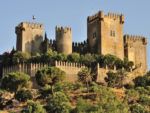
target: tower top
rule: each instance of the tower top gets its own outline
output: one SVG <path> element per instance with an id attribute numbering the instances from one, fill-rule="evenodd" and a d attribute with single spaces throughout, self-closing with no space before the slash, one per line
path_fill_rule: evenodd
<path id="1" fill-rule="evenodd" d="M 39 23 L 29 22 L 22 22 L 15 28 L 26 28 L 39 29 L 43 29 L 44 28 L 43 24 Z"/>
<path id="2" fill-rule="evenodd" d="M 72 32 L 71 27 L 68 27 L 56 26 L 55 30 L 56 28 L 56 32 L 71 32 L 71 30 Z"/>
<path id="3" fill-rule="evenodd" d="M 119 23 L 124 23 L 124 19 L 125 21 L 124 16 L 123 14 L 113 13 L 109 12 L 108 14 L 104 14 L 104 12 L 103 11 L 99 11 L 99 12 L 91 16 L 88 16 L 87 20 L 88 22 L 93 21 L 97 19 L 104 20 L 104 18 L 112 19 L 114 20 L 118 20 L 121 22 Z"/>
<path id="4" fill-rule="evenodd" d="M 147 43 L 147 38 L 143 36 L 133 35 L 125 34 L 124 37 L 124 39 L 126 43 L 129 42 L 138 42 L 136 41 L 141 42 L 146 45 Z"/>

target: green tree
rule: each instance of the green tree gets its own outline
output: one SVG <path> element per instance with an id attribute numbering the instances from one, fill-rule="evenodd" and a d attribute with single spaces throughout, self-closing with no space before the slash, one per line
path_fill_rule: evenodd
<path id="1" fill-rule="evenodd" d="M 118 82 L 118 75 L 115 73 L 110 71 L 110 72 L 107 73 L 107 78 L 106 76 L 105 80 L 107 83 L 109 87 L 115 87 Z M 117 82 L 117 83 L 116 84 L 116 82 Z"/>
<path id="2" fill-rule="evenodd" d="M 20 101 L 24 102 L 28 100 L 33 98 L 32 95 L 32 93 L 28 90 L 23 89 L 19 90 L 15 95 L 15 98 Z"/>
<path id="3" fill-rule="evenodd" d="M 148 84 L 149 86 L 150 84 L 149 84 L 150 80 L 147 76 L 138 76 L 138 77 L 134 79 L 135 86 L 138 87 L 146 87 Z"/>
<path id="4" fill-rule="evenodd" d="M 78 81 L 79 81 L 86 85 L 87 89 L 88 93 L 89 91 L 89 84 L 92 80 L 92 78 L 91 71 L 87 68 L 82 68 L 81 71 L 78 72 Z"/>
<path id="5" fill-rule="evenodd" d="M 57 55 L 53 56 L 53 59 L 59 61 L 66 61 L 67 60 L 67 56 L 66 55 L 62 53 L 58 53 Z"/>
<path id="6" fill-rule="evenodd" d="M 78 53 L 73 53 L 69 55 L 68 54 L 67 60 L 71 62 L 79 62 L 80 60 L 80 54 Z"/>
<path id="7" fill-rule="evenodd" d="M 131 104 L 136 103 L 139 99 L 139 92 L 133 89 L 129 89 L 131 90 L 128 90 L 125 92 L 126 96 L 127 97 L 125 97 L 129 104 Z"/>
<path id="8" fill-rule="evenodd" d="M 50 95 L 49 99 L 48 97 L 48 102 L 46 108 L 47 112 L 50 113 L 69 113 L 71 108 L 71 105 L 67 96 L 62 92 L 57 92 L 52 96 Z"/>
<path id="9" fill-rule="evenodd" d="M 109 71 L 107 74 L 107 78 L 106 76 L 105 80 L 107 83 L 109 87 L 119 87 L 117 88 L 123 87 L 124 83 L 123 83 L 125 79 L 126 75 L 127 74 L 123 71 L 119 71 L 116 73 Z"/>
<path id="10" fill-rule="evenodd" d="M 100 113 L 99 109 L 98 111 L 98 106 L 94 105 L 93 105 L 90 103 L 89 103 L 85 100 L 81 98 L 80 97 L 77 101 L 77 103 L 76 108 L 71 112 L 76 113 Z"/>
<path id="11" fill-rule="evenodd" d="M 37 71 L 36 75 L 35 75 L 37 83 L 39 84 L 37 85 L 43 86 L 50 85 L 51 87 L 51 93 L 53 94 L 54 93 L 53 90 L 53 86 L 57 83 L 63 81 L 65 77 L 65 72 L 56 67 L 47 67 L 49 68 L 45 68 L 41 70 Z"/>
<path id="12" fill-rule="evenodd" d="M 12 72 L 14 73 L 10 73 L 6 75 L 2 78 L 1 87 L 6 90 L 15 92 L 22 88 L 26 86 L 30 79 L 30 76 L 24 73 L 18 72 Z"/>
<path id="13" fill-rule="evenodd" d="M 91 54 L 87 53 L 89 54 L 81 55 L 80 62 L 85 64 L 86 66 L 90 67 L 92 63 L 96 61 L 95 57 Z"/>
<path id="14" fill-rule="evenodd" d="M 30 100 L 30 101 L 27 102 L 27 106 L 20 112 L 24 113 L 46 113 L 46 111 L 43 107 L 39 102 L 34 102 Z"/>
<path id="15" fill-rule="evenodd" d="M 147 95 L 141 95 L 139 99 L 139 103 L 143 105 L 150 106 L 150 97 Z"/>
<path id="16" fill-rule="evenodd" d="M 145 109 L 144 107 L 139 104 L 133 104 L 133 106 L 132 104 L 130 108 L 131 112 L 132 113 L 148 113 Z"/>
<path id="17" fill-rule="evenodd" d="M 10 53 L 6 52 L 4 53 L 3 53 L 1 57 L 3 67 L 4 66 L 11 65 L 12 62 L 11 61 L 12 55 Z"/>
<path id="18" fill-rule="evenodd" d="M 113 68 L 115 64 L 117 57 L 113 55 L 108 54 L 104 56 L 104 64 L 108 66 L 109 68 Z"/>
<path id="19" fill-rule="evenodd" d="M 31 56 L 30 57 L 29 53 L 26 53 L 18 51 L 19 52 L 16 52 L 13 56 L 13 64 L 21 63 L 26 62 L 27 62 L 27 61 Z"/>

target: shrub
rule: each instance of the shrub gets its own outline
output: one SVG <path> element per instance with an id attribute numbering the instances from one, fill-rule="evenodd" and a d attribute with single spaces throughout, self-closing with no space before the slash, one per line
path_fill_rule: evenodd
<path id="1" fill-rule="evenodd" d="M 19 90 L 15 95 L 15 98 L 19 101 L 23 101 L 24 102 L 28 100 L 33 98 L 32 95 L 32 93 L 28 90 L 23 89 Z"/>
<path id="2" fill-rule="evenodd" d="M 125 98 L 127 99 L 128 103 L 133 103 L 137 102 L 137 101 L 139 98 L 139 92 L 133 89 L 129 90 L 128 90 L 125 92 L 126 96 Z"/>
<path id="3" fill-rule="evenodd" d="M 148 113 L 145 109 L 144 107 L 139 104 L 135 104 L 131 106 L 130 109 L 132 113 Z"/>
<path id="4" fill-rule="evenodd" d="M 24 73 L 18 72 L 12 72 L 14 73 L 10 73 L 4 76 L 2 80 L 1 87 L 6 90 L 15 92 L 23 87 L 25 87 L 28 82 L 29 82 L 30 76 Z"/>
<path id="5" fill-rule="evenodd" d="M 140 104 L 150 106 L 150 97 L 148 96 L 142 95 L 141 97 L 140 95 L 139 102 Z"/>
<path id="6" fill-rule="evenodd" d="M 42 105 L 38 102 L 28 101 L 27 106 L 20 112 L 25 113 L 46 113 L 46 112 Z"/>
<path id="7" fill-rule="evenodd" d="M 91 104 L 87 102 L 87 101 L 80 98 L 79 98 L 77 102 L 76 108 L 71 112 L 74 113 L 97 113 L 98 109 L 98 107 Z"/>
<path id="8" fill-rule="evenodd" d="M 65 72 L 56 67 L 47 67 L 49 68 L 45 68 L 41 70 L 37 71 L 36 75 L 35 75 L 37 83 L 39 84 L 37 85 L 43 86 L 41 87 L 48 85 L 51 87 L 51 93 L 53 94 L 54 93 L 53 90 L 55 84 L 60 82 L 64 80 L 65 76 Z"/>
<path id="9" fill-rule="evenodd" d="M 53 96 L 51 94 L 49 98 L 48 97 L 48 102 L 46 108 L 46 109 L 48 113 L 69 113 L 71 108 L 71 105 L 68 98 L 64 93 L 60 92 L 56 92 Z"/>
<path id="10" fill-rule="evenodd" d="M 134 82 L 136 87 L 146 87 L 149 83 L 150 80 L 149 80 L 147 76 L 140 76 L 136 78 L 135 77 Z"/>

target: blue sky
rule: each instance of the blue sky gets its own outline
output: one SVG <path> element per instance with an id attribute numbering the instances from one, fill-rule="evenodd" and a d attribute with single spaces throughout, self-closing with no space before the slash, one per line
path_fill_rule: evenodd
<path id="1" fill-rule="evenodd" d="M 36 22 L 39 22 L 44 24 L 48 37 L 54 39 L 55 35 L 55 26 L 57 25 L 68 26 L 72 27 L 73 35 L 73 40 L 76 41 L 82 41 L 86 39 L 87 37 L 87 29 L 86 24 L 87 16 L 91 15 L 99 11 L 99 10 L 103 10 L 105 13 L 110 12 L 121 13 L 125 15 L 124 34 L 141 35 L 142 35 L 148 38 L 148 42 L 150 39 L 150 5 L 150 0 L 1 0 L 0 3 L 0 27 L 1 25 L 0 32 L 0 54 L 4 52 L 5 51 L 10 51 L 16 44 L 15 26 L 19 24 L 20 22 L 25 21 L 32 21 L 32 15 L 36 15 Z M 150 42 L 147 48 L 148 54 L 147 56 L 150 57 L 150 51 L 149 53 L 150 46 Z M 150 59 L 148 59 L 149 66 L 150 68 Z"/>

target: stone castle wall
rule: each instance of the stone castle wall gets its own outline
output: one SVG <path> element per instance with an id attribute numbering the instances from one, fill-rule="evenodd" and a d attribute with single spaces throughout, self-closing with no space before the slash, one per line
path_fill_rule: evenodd
<path id="1" fill-rule="evenodd" d="M 144 73 L 145 72 L 147 71 L 147 55 L 146 51 L 147 39 L 145 37 L 141 36 L 125 35 L 124 38 L 125 50 L 125 54 L 126 56 L 129 60 L 134 62 L 135 68 L 137 67 L 141 67 Z"/>
<path id="2" fill-rule="evenodd" d="M 8 73 L 15 72 L 23 72 L 31 76 L 33 81 L 35 81 L 35 78 L 34 78 L 37 71 L 45 67 L 45 68 L 50 66 L 54 66 L 62 70 L 66 73 L 65 81 L 73 83 L 77 81 L 78 80 L 78 76 L 77 75 L 80 70 L 85 67 L 83 64 L 77 63 L 72 63 L 59 61 L 55 61 L 55 63 L 54 64 L 44 63 L 45 64 L 37 63 L 21 64 L 16 65 L 8 67 L 3 67 L 3 73 L 2 75 L 4 76 L 8 74 Z M 118 71 L 114 65 L 114 68 L 113 69 L 109 69 L 106 65 L 105 69 L 104 67 L 100 67 L 99 63 L 98 65 L 97 63 L 96 70 L 94 72 L 96 73 L 97 79 L 96 77 L 96 82 L 101 83 L 105 83 L 105 77 L 107 77 L 107 74 L 109 71 L 116 72 Z M 137 68 L 139 69 L 136 69 L 127 73 L 127 77 L 125 78 L 124 83 L 128 83 L 132 81 L 135 78 L 140 75 L 143 75 L 144 74 L 142 70 L 142 68 Z M 37 86 L 36 83 L 35 86 Z"/>
<path id="3" fill-rule="evenodd" d="M 105 68 L 100 67 L 100 65 L 98 63 L 96 69 L 97 77 L 96 81 L 101 83 L 105 83 L 105 77 L 107 77 L 107 73 L 110 71 L 115 72 L 117 72 L 116 67 L 114 65 L 114 69 L 108 69 L 107 65 Z"/>
<path id="4" fill-rule="evenodd" d="M 34 77 L 36 72 L 41 69 L 45 67 L 47 67 L 51 65 L 49 64 L 43 63 L 45 64 L 41 63 L 30 63 L 28 64 L 19 64 L 11 66 L 5 67 L 3 67 L 3 75 L 2 73 L 3 76 L 9 73 L 14 72 L 19 72 L 17 71 L 22 72 L 23 72 L 30 75 L 32 77 Z"/>
<path id="5" fill-rule="evenodd" d="M 67 55 L 71 54 L 73 52 L 77 52 L 81 54 L 90 53 L 94 53 L 102 55 L 111 54 L 116 56 L 123 60 L 126 56 L 129 60 L 129 61 L 133 61 L 135 65 L 135 67 L 142 67 L 144 73 L 145 72 L 147 71 L 147 53 L 146 49 L 147 41 L 145 37 L 127 35 L 123 36 L 123 28 L 125 19 L 124 15 L 120 14 L 110 13 L 106 14 L 105 15 L 103 11 L 100 11 L 94 15 L 90 16 L 88 16 L 87 21 L 87 40 L 83 42 L 79 43 L 76 43 L 72 42 L 72 31 L 70 27 L 57 27 L 57 25 L 55 30 L 56 34 L 55 40 L 51 40 L 47 42 L 43 43 L 43 34 L 44 28 L 42 24 L 26 22 L 21 23 L 16 27 L 17 41 L 16 47 L 18 51 L 33 53 L 40 52 L 40 48 L 45 48 L 41 50 L 48 50 L 48 48 L 50 48 L 55 51 L 58 51 L 59 53 L 63 53 Z"/>
<path id="6" fill-rule="evenodd" d="M 106 66 L 105 68 L 100 67 L 100 66 L 98 63 L 96 69 L 97 77 L 96 82 L 101 83 L 105 83 L 105 78 L 107 77 L 107 73 L 111 71 L 112 72 L 116 73 L 116 72 L 120 70 L 117 70 L 115 66 L 114 65 L 114 69 L 110 69 Z M 142 76 L 146 73 L 144 72 L 143 74 L 143 70 L 140 66 L 139 68 L 132 70 L 129 71 L 131 72 L 125 72 L 126 76 L 124 79 L 123 83 L 125 84 L 133 82 L 132 80 L 139 76 Z M 121 69 L 124 70 L 124 68 Z"/>
<path id="7" fill-rule="evenodd" d="M 75 63 L 61 62 L 55 62 L 55 66 L 59 68 L 65 72 L 66 72 L 67 77 L 64 79 L 69 82 L 74 82 L 78 80 L 78 76 L 77 75 L 80 70 L 85 67 L 83 64 Z"/>
<path id="8" fill-rule="evenodd" d="M 4 76 L 9 73 L 14 72 L 23 72 L 30 75 L 32 77 L 34 77 L 37 71 L 45 67 L 54 66 L 61 69 L 62 70 L 66 73 L 66 77 L 65 80 L 69 82 L 75 82 L 77 79 L 77 73 L 82 69 L 80 68 L 86 67 L 82 64 L 76 63 L 63 62 L 59 61 L 55 61 L 55 63 L 54 64 L 44 63 L 45 64 L 39 63 L 34 63 L 24 64 L 20 64 L 8 67 L 3 67 L 3 73 L 2 75 Z"/>

